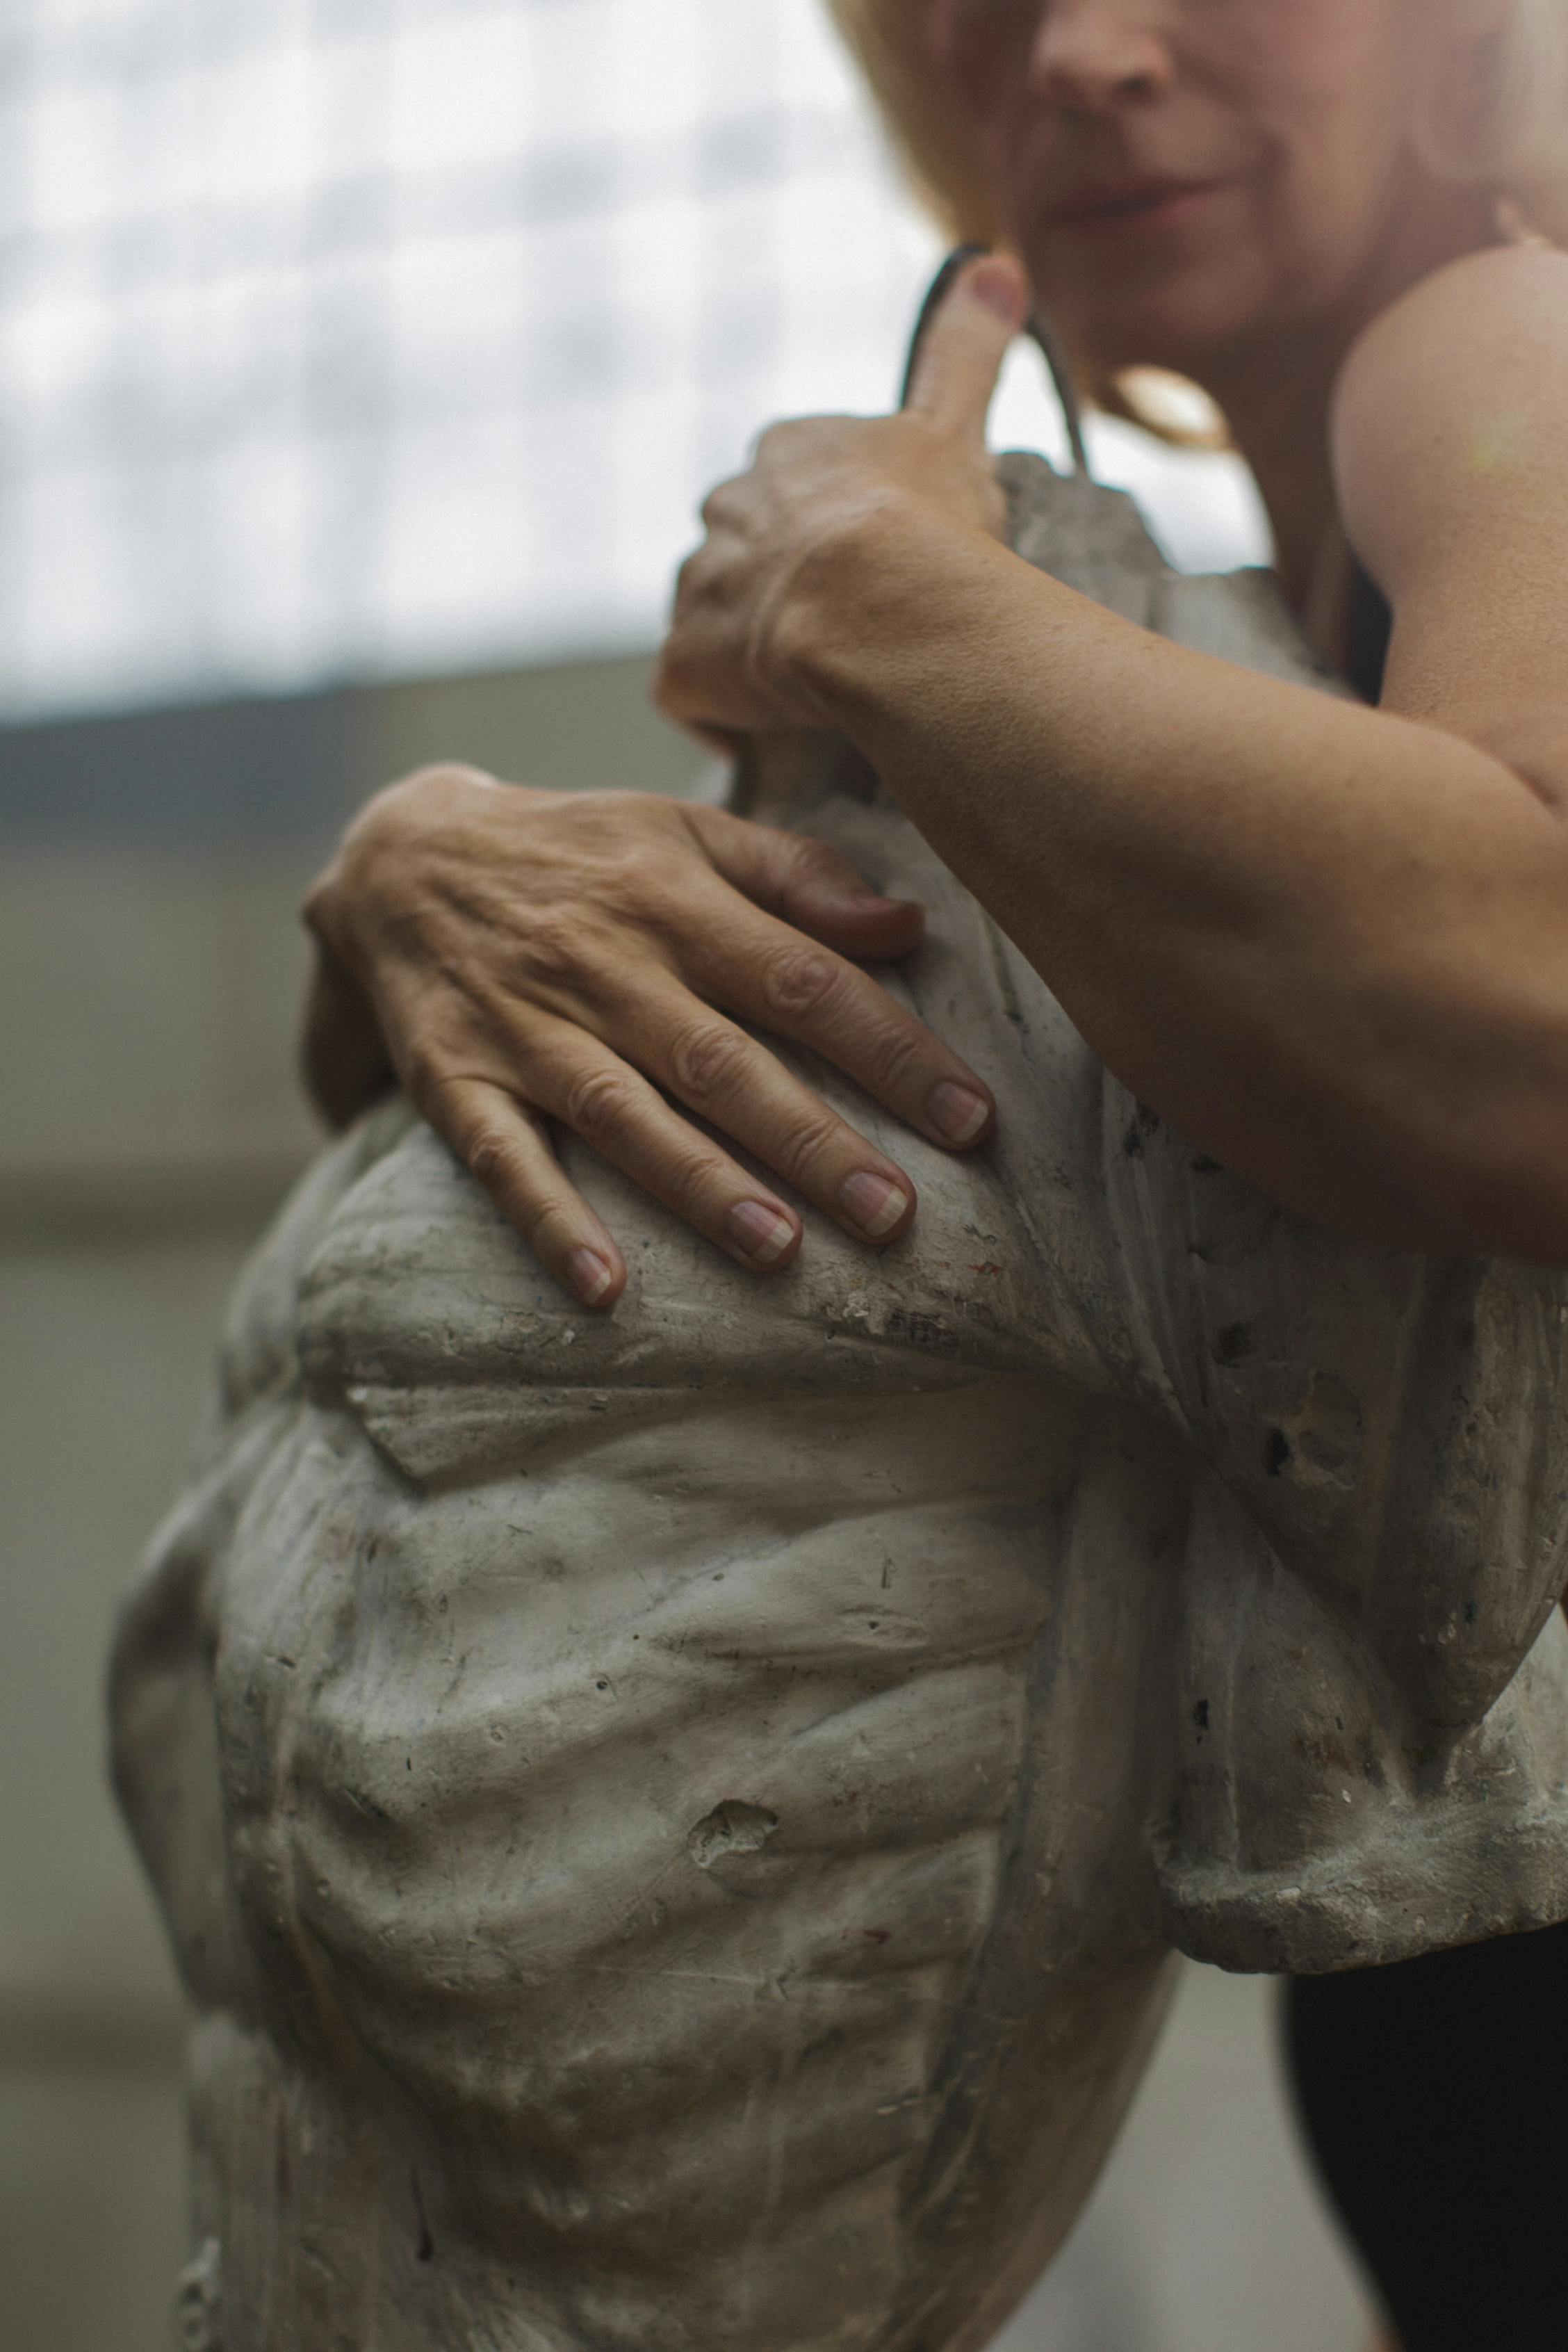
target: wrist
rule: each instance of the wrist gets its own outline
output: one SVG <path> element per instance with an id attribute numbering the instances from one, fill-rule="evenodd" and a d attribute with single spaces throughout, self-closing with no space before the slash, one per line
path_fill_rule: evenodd
<path id="1" fill-rule="evenodd" d="M 784 701 L 810 713 L 813 724 L 853 733 L 858 720 L 896 688 L 914 645 L 953 649 L 955 627 L 977 583 L 977 571 L 1008 551 L 982 528 L 966 526 L 917 499 L 901 493 L 871 502 L 813 543 L 799 561 L 768 628 L 767 681 Z"/>

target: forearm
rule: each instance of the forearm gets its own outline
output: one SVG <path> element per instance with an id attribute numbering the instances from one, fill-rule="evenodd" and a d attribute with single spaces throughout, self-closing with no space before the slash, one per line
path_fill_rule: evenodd
<path id="1" fill-rule="evenodd" d="M 1285 1202 L 1369 1240 L 1568 1257 L 1568 838 L 1560 821 L 1503 761 L 1443 731 L 1283 685 L 1170 645 L 1109 614 L 976 533 L 956 533 L 893 507 L 835 542 L 800 580 L 780 642 L 794 676 L 823 718 L 852 736 L 927 837 L 1014 939 L 1112 1069 L 1185 1135 Z"/>

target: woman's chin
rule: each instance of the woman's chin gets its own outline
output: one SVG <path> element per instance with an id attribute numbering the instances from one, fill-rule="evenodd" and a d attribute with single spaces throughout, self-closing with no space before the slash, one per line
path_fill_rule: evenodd
<path id="1" fill-rule="evenodd" d="M 1075 347 L 1093 353 L 1100 367 L 1113 371 L 1138 365 L 1159 366 L 1203 380 L 1206 364 L 1243 340 L 1260 324 L 1270 308 L 1263 288 L 1253 288 L 1235 262 L 1120 286 L 1103 278 L 1095 284 L 1064 288 L 1044 296 L 1044 307 Z"/>

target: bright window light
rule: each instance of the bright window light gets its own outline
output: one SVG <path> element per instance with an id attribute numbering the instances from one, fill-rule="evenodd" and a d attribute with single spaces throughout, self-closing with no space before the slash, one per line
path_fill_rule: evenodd
<path id="1" fill-rule="evenodd" d="M 0 714 L 9 717 L 495 664 L 652 643 L 704 491 L 740 464 L 757 426 L 777 414 L 884 408 L 936 239 L 899 189 L 857 88 L 813 0 L 8 0 L 0 45 Z M 1221 484 L 1206 505 L 1189 471 L 1174 495 L 1209 555 L 1226 499 L 1257 536 L 1235 468 L 1199 460 Z"/>

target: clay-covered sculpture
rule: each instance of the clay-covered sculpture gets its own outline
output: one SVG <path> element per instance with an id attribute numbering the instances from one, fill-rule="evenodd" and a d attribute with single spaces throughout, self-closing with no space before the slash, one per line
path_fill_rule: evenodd
<path id="1" fill-rule="evenodd" d="M 189 1988 L 196 2245 L 182 2303 L 188 2345 L 255 2352 L 967 2352 L 984 2344 L 1047 2261 L 1088 2190 L 1153 2042 L 1173 1948 L 1239 1969 L 1332 1970 L 1568 1915 L 1568 1640 L 1564 1640 L 1567 1280 L 1557 1271 L 1363 1251 L 1277 1208 L 1174 1135 L 1095 1061 L 1041 983 L 844 745 L 802 737 L 760 746 L 744 789 L 755 814 L 830 840 L 880 886 L 928 907 L 928 945 L 887 983 L 989 1077 L 1000 1108 L 995 1145 L 951 1159 L 885 1121 L 828 1068 L 777 1048 L 915 1176 L 922 1209 L 910 1237 L 876 1256 L 812 1218 L 799 1265 L 764 1282 L 730 1265 L 569 1138 L 566 1162 L 624 1246 L 632 1279 L 612 1315 L 580 1310 L 406 1107 L 389 1104 L 325 1155 L 263 1246 L 234 1307 L 204 1472 L 158 1541 L 124 1619 L 114 1677 L 119 1782 Z M 1327 691 L 1266 575 L 1176 577 L 1118 495 L 1019 456 L 1001 460 L 1019 551 L 1153 630 Z"/>

